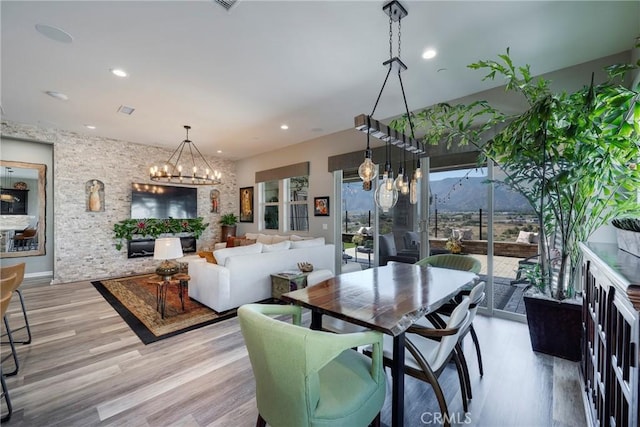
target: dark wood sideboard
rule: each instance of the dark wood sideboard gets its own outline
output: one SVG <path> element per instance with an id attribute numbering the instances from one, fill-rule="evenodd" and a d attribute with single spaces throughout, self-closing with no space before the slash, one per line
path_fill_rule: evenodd
<path id="1" fill-rule="evenodd" d="M 585 385 L 586 398 L 591 425 L 597 426 L 636 427 L 640 423 L 639 402 L 640 389 L 639 376 L 640 326 L 640 258 L 618 249 L 615 244 L 588 243 L 580 245 L 583 255 L 582 275 L 585 297 L 583 308 L 584 341 L 582 366 Z"/>

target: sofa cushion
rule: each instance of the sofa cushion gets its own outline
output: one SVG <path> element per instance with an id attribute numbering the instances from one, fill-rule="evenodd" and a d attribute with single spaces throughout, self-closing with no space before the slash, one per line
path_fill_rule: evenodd
<path id="1" fill-rule="evenodd" d="M 275 235 L 273 236 L 272 237 L 272 244 L 276 244 L 281 242 L 288 241 L 290 240 L 290 236 L 287 236 Z"/>
<path id="2" fill-rule="evenodd" d="M 259 235 L 258 233 L 246 233 L 244 237 L 248 239 L 257 240 L 257 239 Z"/>
<path id="3" fill-rule="evenodd" d="M 291 244 L 291 248 L 294 249 L 301 248 L 318 246 L 322 246 L 326 243 L 324 237 L 318 237 L 320 238 L 308 239 L 310 240 L 292 241 Z"/>
<path id="4" fill-rule="evenodd" d="M 216 250 L 213 254 L 219 265 L 225 265 L 227 258 L 231 256 L 249 254 L 258 254 L 262 252 L 262 243 L 255 243 L 255 244 L 244 246 L 240 246 Z"/>
<path id="5" fill-rule="evenodd" d="M 266 244 L 272 244 L 273 242 L 273 236 L 271 235 L 262 234 L 258 234 L 257 238 L 257 242 L 259 243 Z"/>
<path id="6" fill-rule="evenodd" d="M 262 248 L 262 252 L 272 252 L 285 251 L 290 249 L 292 241 L 286 240 L 281 242 L 268 245 L 264 244 Z"/>

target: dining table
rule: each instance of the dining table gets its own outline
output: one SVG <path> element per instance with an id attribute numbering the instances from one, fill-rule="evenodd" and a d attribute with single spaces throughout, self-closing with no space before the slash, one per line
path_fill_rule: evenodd
<path id="1" fill-rule="evenodd" d="M 424 316 L 435 311 L 463 290 L 472 288 L 479 279 L 475 273 L 449 269 L 394 262 L 387 265 L 338 275 L 312 286 L 283 294 L 280 299 L 311 309 L 311 329 L 321 329 L 323 314 L 393 336 L 393 351 L 391 367 L 392 381 L 392 393 L 391 414 L 392 426 L 399 427 L 404 425 L 404 384 L 405 332 L 411 325 Z"/>

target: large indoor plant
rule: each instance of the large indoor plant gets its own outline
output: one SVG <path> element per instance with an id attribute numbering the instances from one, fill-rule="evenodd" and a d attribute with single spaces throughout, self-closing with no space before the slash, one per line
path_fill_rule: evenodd
<path id="1" fill-rule="evenodd" d="M 580 254 L 578 243 L 585 240 L 599 227 L 620 216 L 636 216 L 640 213 L 635 192 L 640 185 L 640 168 L 635 167 L 640 151 L 640 97 L 637 87 L 630 89 L 621 84 L 623 77 L 635 65 L 614 65 L 607 68 L 608 78 L 606 82 L 595 85 L 592 78 L 591 84 L 573 93 L 551 92 L 549 80 L 532 78 L 529 66 L 520 67 L 514 66 L 508 50 L 496 60 L 479 61 L 468 67 L 488 71 L 484 79 L 506 78 L 506 90 L 523 95 L 528 105 L 526 111 L 513 115 L 506 114 L 482 100 L 465 105 L 439 104 L 411 114 L 416 129 L 426 132 L 424 143 L 474 145 L 481 153 L 480 163 L 491 158 L 505 173 L 503 183 L 524 195 L 537 215 L 541 230 L 539 263 L 534 267 L 538 270 L 529 275 L 541 293 L 558 301 L 572 297 Z M 391 123 L 394 128 L 406 131 L 408 119 L 404 117 Z"/>
<path id="2" fill-rule="evenodd" d="M 236 230 L 238 221 L 238 217 L 233 213 L 229 213 L 221 216 L 220 220 L 221 228 L 221 233 L 220 242 L 227 242 L 228 237 L 232 237 L 236 235 Z"/>

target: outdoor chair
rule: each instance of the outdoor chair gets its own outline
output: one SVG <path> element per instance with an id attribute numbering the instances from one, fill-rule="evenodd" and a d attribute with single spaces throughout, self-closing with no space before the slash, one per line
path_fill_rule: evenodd
<path id="1" fill-rule="evenodd" d="M 473 257 L 468 255 L 448 254 L 439 254 L 423 258 L 416 263 L 416 265 L 430 265 L 434 267 L 439 267 L 472 272 L 476 274 L 480 272 L 482 266 L 480 261 Z"/>
<path id="2" fill-rule="evenodd" d="M 256 383 L 256 400 L 259 413 L 256 426 L 291 427 L 316 426 L 356 426 L 379 425 L 381 409 L 385 400 L 386 379 L 382 363 L 382 333 L 371 331 L 349 334 L 334 334 L 301 327 L 301 306 L 248 304 L 240 307 L 238 313 L 241 330 L 246 344 Z M 372 345 L 372 358 L 367 357 L 351 349 L 363 345 Z M 272 316 L 292 315 L 293 324 L 278 320 Z"/>
<path id="3" fill-rule="evenodd" d="M 387 265 L 388 261 L 393 261 L 407 263 L 415 263 L 418 259 L 418 257 L 414 251 L 406 252 L 398 252 L 396 248 L 394 235 L 392 232 L 379 236 L 379 244 L 380 260 L 379 265 L 382 266 Z"/>

